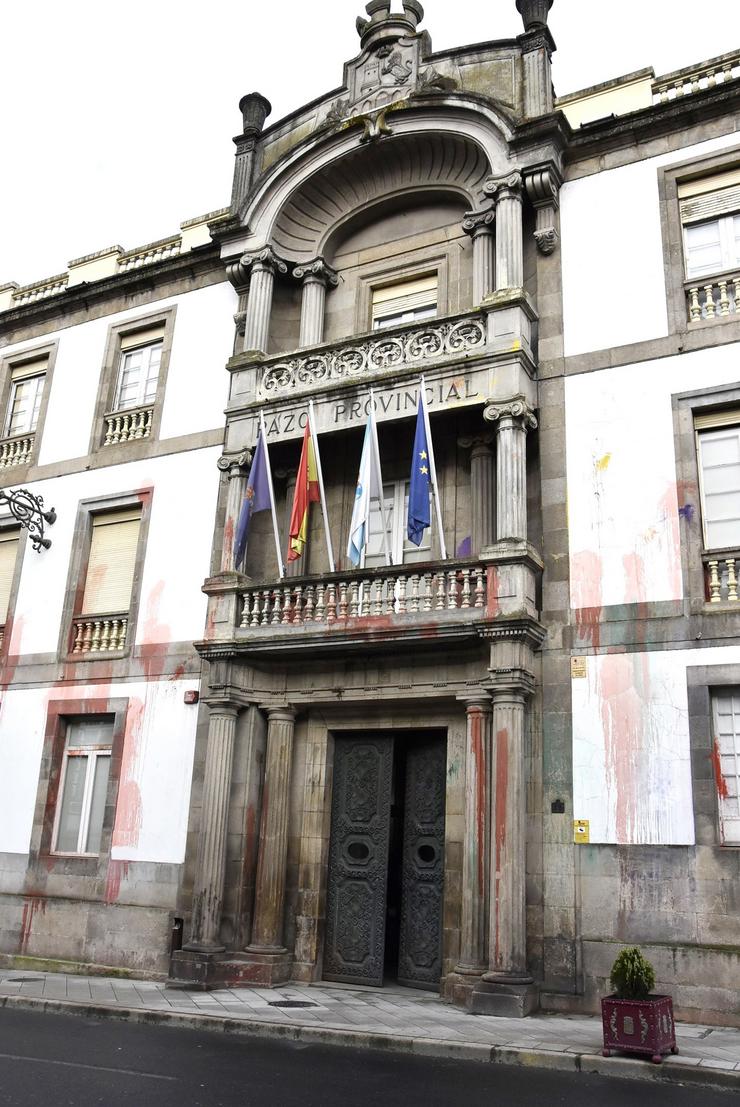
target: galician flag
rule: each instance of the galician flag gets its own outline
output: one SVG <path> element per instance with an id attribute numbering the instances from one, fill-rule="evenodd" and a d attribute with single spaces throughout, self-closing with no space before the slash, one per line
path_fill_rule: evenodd
<path id="1" fill-rule="evenodd" d="M 314 442 L 308 422 L 304 434 L 303 443 L 296 484 L 289 528 L 289 539 L 287 561 L 294 561 L 301 557 L 307 540 L 309 508 L 310 502 L 320 502 L 320 492 Z"/>
<path id="2" fill-rule="evenodd" d="M 348 544 L 347 555 L 353 565 L 359 566 L 369 535 L 369 523 L 371 500 L 374 498 L 380 501 L 382 514 L 382 486 L 380 480 L 380 462 L 377 452 L 377 437 L 374 425 L 374 415 L 371 409 L 366 429 L 360 463 Z"/>
<path id="3" fill-rule="evenodd" d="M 410 480 L 407 525 L 408 540 L 418 546 L 422 543 L 423 531 L 431 525 L 430 498 L 431 473 L 430 446 L 427 436 L 422 390 L 420 389 Z"/>
<path id="4" fill-rule="evenodd" d="M 234 563 L 237 568 L 242 565 L 245 557 L 252 514 L 269 509 L 271 505 L 268 464 L 262 430 L 260 430 L 248 478 L 245 496 L 239 515 L 234 543 Z"/>

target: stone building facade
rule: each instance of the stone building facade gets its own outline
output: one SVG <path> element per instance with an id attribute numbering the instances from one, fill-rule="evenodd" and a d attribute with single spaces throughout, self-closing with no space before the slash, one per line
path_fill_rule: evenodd
<path id="1" fill-rule="evenodd" d="M 18 364 L 56 357 L 54 388 L 35 425 L 41 450 L 3 473 L 65 503 L 43 571 L 54 561 L 60 589 L 51 620 L 32 603 L 40 567 L 26 553 L 9 594 L 0 757 L 25 749 L 6 785 L 14 813 L 0 828 L 2 952 L 167 972 L 173 986 L 335 981 L 427 987 L 481 1015 L 593 1009 L 620 944 L 640 943 L 683 1017 L 739 1023 L 740 731 L 737 564 L 740 547 L 740 399 L 736 365 L 740 264 L 739 54 L 656 79 L 649 70 L 556 100 L 552 85 L 551 0 L 519 0 L 522 35 L 434 54 L 418 0 L 371 0 L 339 89 L 265 128 L 271 105 L 257 92 L 242 98 L 231 207 L 187 226 L 171 252 L 156 243 L 134 264 L 117 248 L 77 262 L 38 292 L 6 287 L 4 387 L 15 397 Z M 263 418 L 284 544 L 309 409 L 319 442 L 327 518 L 313 505 L 306 552 L 281 575 L 269 512 L 254 516 L 244 564 L 235 565 L 234 535 Z M 96 532 L 133 510 L 139 537 L 124 642 L 84 617 Z M 72 757 L 87 759 L 78 846 L 95 803 L 91 745 L 70 746 L 84 713 L 113 727 L 100 851 L 59 850 Z M 372 541 L 357 570 L 345 555 L 364 431 L 371 406 L 377 420 L 390 558 Z M 403 537 L 415 416 L 422 387 L 428 405 L 442 510 L 417 551 Z M 93 326 L 104 352 L 84 347 L 93 435 L 86 454 L 54 409 L 63 349 Z M 146 404 L 114 410 L 128 353 L 161 343 L 161 366 Z M 184 534 L 168 481 L 198 493 L 203 532 Z M 149 508 L 134 502 L 139 489 L 154 490 Z"/>

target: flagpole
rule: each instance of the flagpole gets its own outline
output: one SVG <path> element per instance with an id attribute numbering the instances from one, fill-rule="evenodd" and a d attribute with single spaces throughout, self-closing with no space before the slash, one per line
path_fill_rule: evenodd
<path id="1" fill-rule="evenodd" d="M 285 572 L 280 543 L 277 521 L 274 491 L 269 454 L 266 429 L 264 421 L 264 415 L 262 409 L 260 409 L 259 417 L 260 427 L 260 433 L 262 433 L 268 482 L 274 538 L 277 557 L 278 571 L 280 581 L 284 578 Z"/>
<path id="2" fill-rule="evenodd" d="M 330 535 L 325 493 L 318 441 L 318 437 L 315 426 L 313 400 L 309 400 L 309 411 L 308 415 L 310 431 L 314 441 L 314 451 L 321 502 L 330 572 L 335 572 L 335 567 L 332 544 Z"/>
<path id="3" fill-rule="evenodd" d="M 424 375 L 420 379 L 420 395 L 427 441 L 429 450 L 430 473 L 439 534 L 441 558 L 447 560 L 447 554 L 442 523 L 442 517 L 432 437 L 426 401 Z"/>
<path id="4" fill-rule="evenodd" d="M 393 564 L 388 540 L 387 525 L 384 509 L 385 505 L 377 430 L 374 405 L 374 395 L 371 387 L 369 391 L 370 399 L 370 417 L 373 439 L 376 475 L 379 491 L 379 507 L 383 536 L 383 547 L 387 566 Z M 368 497 L 368 517 L 366 521 L 366 544 L 369 537 L 369 507 L 371 497 Z"/>

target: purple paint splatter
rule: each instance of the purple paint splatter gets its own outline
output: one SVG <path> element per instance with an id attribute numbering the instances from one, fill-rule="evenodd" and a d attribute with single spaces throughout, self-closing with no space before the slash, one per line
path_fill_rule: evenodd
<path id="1" fill-rule="evenodd" d="M 472 548 L 471 537 L 468 536 L 462 540 L 458 546 L 456 553 L 457 557 L 471 557 Z"/>
<path id="2" fill-rule="evenodd" d="M 679 508 L 679 515 L 683 517 L 689 524 L 693 521 L 695 510 L 694 506 L 691 504 L 686 504 Z"/>

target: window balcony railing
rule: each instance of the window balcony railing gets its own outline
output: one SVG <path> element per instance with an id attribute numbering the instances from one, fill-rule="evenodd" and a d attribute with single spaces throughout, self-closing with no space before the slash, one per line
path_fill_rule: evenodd
<path id="1" fill-rule="evenodd" d="M 0 469 L 21 465 L 30 461 L 35 440 L 35 433 L 10 437 L 0 440 Z"/>
<path id="2" fill-rule="evenodd" d="M 154 410 L 154 404 L 146 405 L 146 406 L 108 413 L 104 417 L 106 429 L 104 445 L 112 445 L 150 437 Z"/>
<path id="3" fill-rule="evenodd" d="M 398 618 L 400 623 L 461 612 L 480 616 L 486 608 L 487 586 L 486 567 L 472 562 L 454 564 L 394 566 L 376 570 L 361 570 L 294 579 L 267 586 L 257 586 L 242 592 L 241 630 L 254 632 L 266 628 L 279 631 L 288 628 L 320 626 L 337 629 L 361 623 L 370 627 L 374 620 L 382 620 L 386 625 L 389 618 Z"/>
<path id="4" fill-rule="evenodd" d="M 740 273 L 730 273 L 702 280 L 696 279 L 685 283 L 689 322 L 709 321 L 732 315 L 740 316 Z"/>
<path id="5" fill-rule="evenodd" d="M 362 378 L 385 372 L 416 369 L 420 371 L 436 362 L 466 357 L 487 351 L 489 345 L 486 315 L 474 313 L 411 324 L 403 324 L 351 340 L 312 348 L 310 352 L 274 357 L 263 363 L 258 381 L 258 396 L 265 400 L 294 394 L 296 390 L 307 391 L 350 383 Z"/>
<path id="6" fill-rule="evenodd" d="M 128 612 L 105 615 L 80 617 L 73 621 L 73 644 L 71 652 L 75 654 L 87 654 L 120 651 L 125 648 L 128 628 Z"/>
<path id="7" fill-rule="evenodd" d="M 703 556 L 706 596 L 710 604 L 726 603 L 735 604 L 739 603 L 738 586 L 738 575 L 740 571 L 740 551 L 735 550 L 707 551 Z"/>

